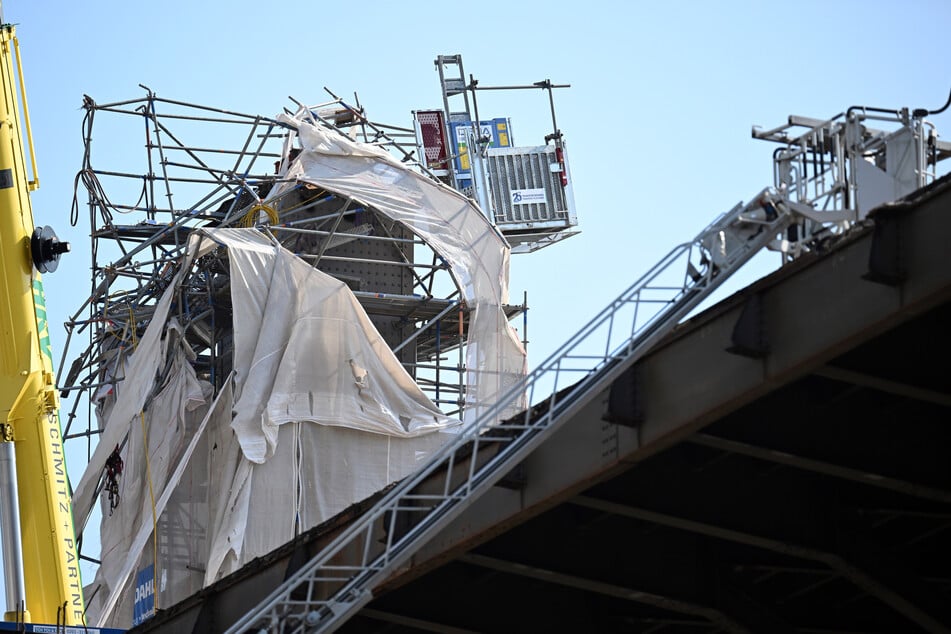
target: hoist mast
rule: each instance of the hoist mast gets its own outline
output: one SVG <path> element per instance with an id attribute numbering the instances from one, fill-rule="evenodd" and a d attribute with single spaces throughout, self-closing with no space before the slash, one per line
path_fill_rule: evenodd
<path id="1" fill-rule="evenodd" d="M 0 24 L 0 231 L 0 453 L 0 528 L 2 533 L 6 603 L 4 620 L 69 625 L 83 625 L 84 602 L 71 508 L 71 496 L 58 412 L 59 403 L 54 381 L 52 356 L 41 274 L 55 270 L 60 254 L 68 250 L 68 244 L 59 242 L 49 227 L 35 228 L 29 193 L 38 187 L 34 161 L 31 167 L 34 179 L 28 179 L 24 141 L 30 144 L 29 157 L 34 160 L 15 26 Z M 25 127 L 21 127 L 19 104 L 23 104 Z"/>

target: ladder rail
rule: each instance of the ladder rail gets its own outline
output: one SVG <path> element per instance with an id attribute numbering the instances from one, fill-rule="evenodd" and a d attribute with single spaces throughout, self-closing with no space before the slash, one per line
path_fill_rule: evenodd
<path id="1" fill-rule="evenodd" d="M 486 411 L 432 457 L 420 471 L 396 484 L 381 500 L 226 631 L 230 634 L 271 628 L 285 632 L 332 632 L 373 598 L 373 587 L 387 578 L 431 538 L 558 428 L 650 349 L 739 268 L 776 238 L 793 220 L 794 209 L 768 189 L 744 207 L 740 205 L 715 220 L 691 242 L 679 245 Z M 502 423 L 493 423 L 510 403 L 527 395 L 530 404 L 537 392 L 546 395 L 544 400 Z M 615 323 L 624 310 L 632 310 L 635 318 L 629 335 L 625 332 L 618 346 L 611 342 L 618 333 Z M 416 492 L 428 481 L 443 473 L 446 480 L 437 494 Z M 673 293 L 666 301 L 643 297 L 647 291 L 662 289 Z M 333 561 L 359 551 L 360 562 L 344 566 Z M 674 273 L 682 280 L 681 286 L 657 283 L 663 276 Z M 574 367 L 564 362 L 580 358 L 597 361 L 594 366 Z M 758 220 L 751 214 L 768 209 L 772 213 Z M 583 377 L 567 385 L 562 381 L 581 372 Z M 315 596 L 319 589 L 327 590 L 339 585 L 323 598 Z M 454 483 L 453 475 L 463 467 L 466 473 Z M 508 440 L 500 446 L 497 435 L 508 433 Z M 681 275 L 675 266 L 685 261 L 687 266 Z M 401 525 L 399 519 L 413 518 L 411 526 Z M 656 312 L 645 315 L 645 306 L 656 306 Z M 374 539 L 381 526 L 386 539 Z M 589 353 L 590 344 L 604 353 Z M 344 581 L 340 571 L 352 572 Z"/>
<path id="2" fill-rule="evenodd" d="M 452 133 L 453 132 L 452 123 L 458 119 L 453 117 L 461 117 L 471 121 L 470 107 L 467 87 L 461 55 L 438 55 L 434 63 L 438 71 L 442 95 L 445 118 L 443 132 L 448 145 L 453 148 L 447 163 L 451 187 L 459 190 L 459 184 L 455 167 L 456 143 Z M 450 100 L 454 96 L 462 96 L 464 110 L 454 112 L 451 107 Z M 447 67 L 456 67 L 457 76 L 447 72 Z"/>

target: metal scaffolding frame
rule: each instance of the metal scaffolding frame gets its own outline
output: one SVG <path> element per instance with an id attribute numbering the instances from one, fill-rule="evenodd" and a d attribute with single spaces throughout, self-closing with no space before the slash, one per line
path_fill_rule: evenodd
<path id="1" fill-rule="evenodd" d="M 286 141 L 291 128 L 276 119 L 161 98 L 146 87 L 142 98 L 104 104 L 85 98 L 83 163 L 76 179 L 71 223 L 78 224 L 83 194 L 89 217 L 92 284 L 87 300 L 65 323 L 67 335 L 57 382 L 64 396 L 72 396 L 63 436 L 73 444 L 83 439 L 88 458 L 98 436 L 96 398 L 118 378 L 113 376 L 149 324 L 156 305 L 183 258 L 189 233 L 201 227 L 255 226 L 305 260 L 348 285 L 388 344 L 420 387 L 448 415 L 461 416 L 465 401 L 465 353 L 470 311 L 450 273 L 450 265 L 409 229 L 352 199 L 302 182 L 280 196 L 263 201 L 274 185 L 287 182 L 281 175 L 297 152 Z M 196 374 L 219 390 L 231 370 L 231 316 L 227 252 L 220 249 L 196 261 L 186 275 L 172 312 L 183 328 L 184 338 L 194 353 Z M 307 108 L 312 117 L 350 137 L 388 150 L 403 162 L 428 172 L 415 162 L 414 130 L 375 123 L 366 118 L 362 106 L 351 106 L 329 91 L 332 100 Z M 144 137 L 144 157 L 132 151 L 136 132 Z M 525 304 L 504 307 L 509 320 L 525 311 Z"/>

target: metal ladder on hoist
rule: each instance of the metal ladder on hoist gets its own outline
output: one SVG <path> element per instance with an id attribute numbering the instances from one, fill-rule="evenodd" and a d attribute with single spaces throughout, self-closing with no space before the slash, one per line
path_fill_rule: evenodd
<path id="1" fill-rule="evenodd" d="M 747 205 L 739 204 L 713 222 L 692 241 L 678 246 L 608 306 L 541 365 L 503 395 L 499 401 L 438 452 L 416 474 L 399 482 L 377 503 L 252 610 L 227 630 L 228 634 L 251 632 L 333 632 L 373 598 L 373 589 L 388 578 L 420 548 L 517 465 L 576 412 L 605 389 L 755 254 L 768 246 L 802 213 L 812 209 L 786 200 L 767 187 Z M 525 396 L 536 405 L 509 419 L 497 422 L 508 405 Z"/>
<path id="2" fill-rule="evenodd" d="M 461 54 L 453 55 L 438 55 L 434 62 L 438 72 L 442 94 L 444 111 L 446 118 L 445 133 L 451 147 L 456 147 L 452 124 L 468 122 L 472 120 L 468 91 L 469 87 L 465 77 Z M 455 169 L 450 166 L 451 186 L 457 190 L 459 185 Z M 463 109 L 457 108 L 461 97 Z"/>
<path id="3" fill-rule="evenodd" d="M 444 109 L 450 121 L 471 121 L 470 106 L 468 96 L 468 84 L 465 78 L 461 55 L 439 55 L 434 62 L 438 70 L 443 99 Z M 450 107 L 450 97 L 462 95 L 464 106 L 464 110 L 453 111 Z"/>

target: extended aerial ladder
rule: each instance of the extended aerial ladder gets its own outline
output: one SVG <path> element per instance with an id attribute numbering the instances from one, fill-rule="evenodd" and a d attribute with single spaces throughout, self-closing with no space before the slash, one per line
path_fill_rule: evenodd
<path id="1" fill-rule="evenodd" d="M 610 384 L 759 251 L 772 245 L 801 213 L 813 213 L 807 205 L 788 201 L 768 187 L 746 205 L 741 204 L 719 217 L 692 241 L 678 246 L 528 376 L 512 388 L 491 409 L 433 457 L 426 467 L 396 486 L 370 510 L 228 631 L 233 634 L 250 631 L 313 632 L 332 631 L 373 598 L 372 590 L 410 558 L 416 549 L 463 511 L 466 506 L 500 480 L 563 423 Z M 537 405 L 499 424 L 493 423 L 509 403 L 524 396 Z"/>
<path id="2" fill-rule="evenodd" d="M 29 193 L 39 187 L 31 141 L 30 154 L 34 179 L 28 179 L 23 141 L 31 137 L 15 28 L 7 23 L 0 27 L 0 222 L 0 338 L 0 526 L 3 544 L 6 611 L 3 620 L 81 626 L 84 622 L 84 602 L 71 511 L 71 496 L 64 453 L 41 273 L 55 270 L 60 255 L 68 249 L 68 243 L 58 241 L 49 227 L 35 228 Z M 25 129 L 21 128 L 18 103 L 23 102 Z"/>
<path id="3" fill-rule="evenodd" d="M 951 104 L 936 111 L 855 107 L 824 122 L 791 116 L 787 124 L 766 132 L 754 127 L 753 137 L 784 144 L 774 153 L 775 185 L 717 218 L 691 241 L 675 248 L 551 356 L 501 398 L 413 476 L 395 485 L 379 502 L 228 630 L 229 634 L 253 631 L 332 632 L 373 598 L 373 590 L 399 570 L 426 543 L 507 474 L 566 421 L 607 388 L 748 261 L 764 249 L 781 252 L 785 260 L 822 247 L 823 242 L 865 219 L 871 208 L 906 195 L 936 179 L 936 162 L 951 155 L 951 146 L 941 140 L 923 117 L 943 111 Z M 536 405 L 498 424 L 499 415 L 516 398 Z M 875 130 L 865 124 L 869 121 L 885 121 L 899 124 L 894 132 Z"/>

